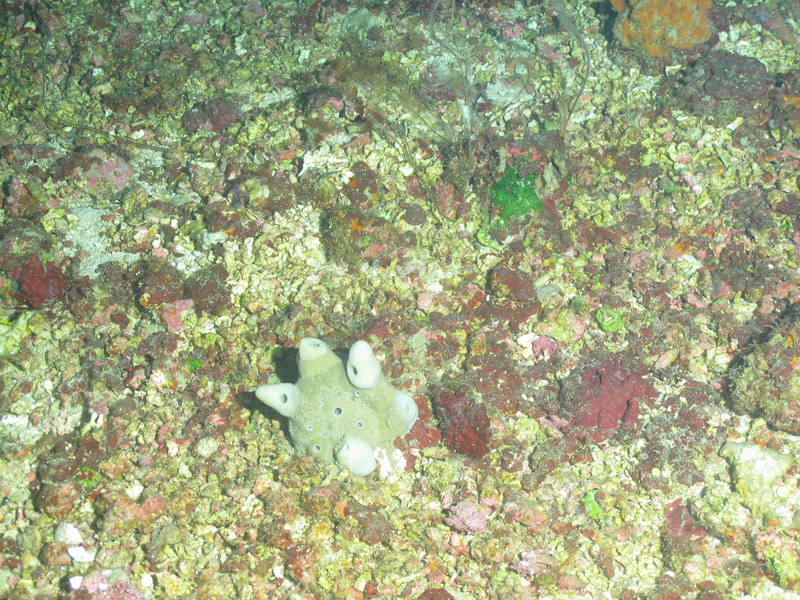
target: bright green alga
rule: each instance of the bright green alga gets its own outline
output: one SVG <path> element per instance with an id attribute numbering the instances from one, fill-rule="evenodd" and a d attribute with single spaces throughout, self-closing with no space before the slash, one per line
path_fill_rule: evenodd
<path id="1" fill-rule="evenodd" d="M 514 168 L 508 168 L 503 175 L 489 190 L 489 201 L 501 209 L 498 225 L 502 225 L 505 220 L 511 217 L 524 215 L 533 210 L 537 212 L 542 209 L 543 205 L 536 192 L 535 185 L 535 176 L 532 172 L 524 178 L 520 178 Z"/>
<path id="2" fill-rule="evenodd" d="M 500 179 L 489 189 L 488 194 L 490 202 L 500 208 L 500 213 L 491 223 L 482 225 L 477 234 L 477 238 L 480 243 L 499 251 L 501 247 L 491 238 L 490 233 L 497 228 L 503 227 L 508 218 L 524 215 L 531 211 L 542 211 L 543 205 L 536 192 L 535 185 L 535 175 L 532 173 L 521 179 L 514 168 L 508 168 Z"/>

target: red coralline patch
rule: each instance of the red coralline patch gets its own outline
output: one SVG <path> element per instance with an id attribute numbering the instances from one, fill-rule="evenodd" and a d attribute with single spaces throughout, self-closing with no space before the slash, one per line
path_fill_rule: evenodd
<path id="1" fill-rule="evenodd" d="M 183 126 L 187 133 L 192 134 L 201 129 L 213 131 L 219 133 L 241 119 L 245 113 L 236 103 L 229 99 L 214 99 L 198 103 L 184 115 L 182 121 Z"/>
<path id="2" fill-rule="evenodd" d="M 669 550 L 669 554 L 691 555 L 700 551 L 700 545 L 706 541 L 704 539 L 707 535 L 707 531 L 698 523 L 682 500 L 678 498 L 665 508 L 664 540 Z"/>
<path id="3" fill-rule="evenodd" d="M 60 298 L 64 293 L 67 287 L 68 281 L 60 267 L 52 261 L 42 264 L 38 257 L 31 257 L 27 263 L 23 266 L 16 278 L 19 287 L 16 293 L 17 300 L 28 304 L 35 309 L 39 309 L 49 300 Z"/>
<path id="4" fill-rule="evenodd" d="M 653 386 L 642 377 L 643 368 L 636 364 L 631 365 L 620 355 L 610 355 L 594 361 L 589 365 L 574 372 L 565 383 L 559 395 L 560 415 L 569 421 L 567 428 L 574 433 L 579 439 L 590 438 L 595 442 L 601 442 L 609 437 L 622 426 L 626 428 L 633 427 L 639 415 L 641 401 L 651 405 L 657 394 Z"/>
<path id="5" fill-rule="evenodd" d="M 466 387 L 460 386 L 452 390 L 443 390 L 435 396 L 435 408 L 440 424 L 445 445 L 452 450 L 466 456 L 479 459 L 486 455 L 489 450 L 489 442 L 491 438 L 490 422 L 484 404 L 478 404 L 468 396 Z"/>

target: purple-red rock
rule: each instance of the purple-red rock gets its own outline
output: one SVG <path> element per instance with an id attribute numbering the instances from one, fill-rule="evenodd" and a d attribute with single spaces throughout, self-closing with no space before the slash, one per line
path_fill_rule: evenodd
<path id="1" fill-rule="evenodd" d="M 518 270 L 513 270 L 506 267 L 497 267 L 492 270 L 489 277 L 489 284 L 492 294 L 505 298 L 509 298 L 516 301 L 525 300 L 536 299 L 536 291 L 533 273 L 528 273 Z"/>
<path id="2" fill-rule="evenodd" d="M 62 270 L 55 262 L 51 261 L 44 264 L 35 255 L 24 265 L 16 276 L 18 287 L 15 295 L 19 301 L 26 303 L 35 309 L 41 308 L 47 301 L 60 298 L 67 288 L 68 281 Z"/>
<path id="3" fill-rule="evenodd" d="M 445 445 L 452 450 L 468 457 L 479 459 L 488 453 L 491 436 L 490 423 L 485 406 L 477 403 L 467 394 L 466 386 L 459 386 L 452 390 L 442 390 L 434 398 L 435 409 L 439 420 Z"/>
<path id="4" fill-rule="evenodd" d="M 632 428 L 638 419 L 641 401 L 651 405 L 657 394 L 652 385 L 642 377 L 644 369 L 638 364 L 629 362 L 621 355 L 606 355 L 591 359 L 589 364 L 573 372 L 565 383 L 559 395 L 560 416 L 569 421 L 567 428 L 581 439 L 589 438 L 596 442 L 600 442 L 608 438 L 621 427 Z"/>
<path id="5" fill-rule="evenodd" d="M 194 300 L 194 305 L 199 314 L 205 313 L 218 317 L 230 304 L 230 293 L 226 286 L 228 271 L 223 265 L 219 264 L 210 267 L 201 269 L 193 275 L 186 285 L 186 296 Z"/>
<path id="6" fill-rule="evenodd" d="M 150 263 L 139 285 L 139 302 L 144 307 L 156 307 L 183 299 L 183 291 L 184 283 L 183 274 L 173 266 L 162 260 L 157 260 Z"/>

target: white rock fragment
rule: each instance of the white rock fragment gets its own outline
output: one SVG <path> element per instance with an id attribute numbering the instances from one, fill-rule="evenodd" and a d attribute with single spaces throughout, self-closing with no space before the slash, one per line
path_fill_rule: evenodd
<path id="1" fill-rule="evenodd" d="M 63 543 L 69 546 L 77 546 L 83 543 L 83 539 L 77 527 L 70 523 L 61 523 L 56 528 L 54 534 L 54 539 L 56 542 Z"/>
<path id="2" fill-rule="evenodd" d="M 79 563 L 90 563 L 94 561 L 96 555 L 95 551 L 91 551 L 86 550 L 83 546 L 75 546 L 67 549 L 67 553 L 72 560 Z"/>
<path id="3" fill-rule="evenodd" d="M 218 441 L 212 438 L 204 438 L 199 440 L 196 446 L 196 451 L 199 456 L 206 459 L 216 454 L 219 448 L 219 444 Z"/>
<path id="4" fill-rule="evenodd" d="M 750 442 L 727 442 L 720 451 L 720 455 L 728 460 L 734 470 L 734 483 L 736 490 L 742 497 L 746 506 L 752 510 L 756 515 L 761 515 L 772 505 L 775 499 L 773 490 L 775 482 L 785 474 L 794 462 L 792 457 Z"/>

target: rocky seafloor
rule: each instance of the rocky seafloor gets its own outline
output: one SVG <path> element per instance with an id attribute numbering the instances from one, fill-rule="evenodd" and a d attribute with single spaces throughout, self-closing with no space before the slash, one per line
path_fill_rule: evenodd
<path id="1" fill-rule="evenodd" d="M 592 3 L 416 0 L 389 2 L 226 0 L 4 0 L 0 6 L 0 595 L 9 599 L 275 598 L 306 599 L 799 599 L 800 579 L 800 7 L 797 3 L 679 3 L 698 14 L 703 42 L 686 47 L 666 24 L 639 18 L 634 34 L 620 28 L 639 2 Z M 283 419 L 252 394 L 257 385 L 296 381 L 296 347 L 303 337 L 319 337 L 336 349 L 367 340 L 392 384 L 414 397 L 420 417 L 409 433 L 378 456 L 379 469 L 364 478 L 294 453 Z"/>

